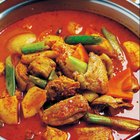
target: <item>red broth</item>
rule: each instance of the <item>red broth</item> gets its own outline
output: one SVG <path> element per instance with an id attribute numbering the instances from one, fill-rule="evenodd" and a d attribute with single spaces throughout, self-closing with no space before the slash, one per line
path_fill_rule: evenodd
<path id="1" fill-rule="evenodd" d="M 139 40 L 133 33 L 123 26 L 115 22 L 110 19 L 103 17 L 99 15 L 83 12 L 75 11 L 52 11 L 54 12 L 49 12 L 43 13 L 36 15 L 31 16 L 19 21 L 5 29 L 5 30 L 1 32 L 0 37 L 0 61 L 4 62 L 6 57 L 10 54 L 9 50 L 5 47 L 8 40 L 15 35 L 22 33 L 29 32 L 36 34 L 38 38 L 40 38 L 44 35 L 51 34 L 56 34 L 56 31 L 57 33 L 59 28 L 63 31 L 59 34 L 63 37 L 70 34 L 67 28 L 69 23 L 70 22 L 74 22 L 79 24 L 82 30 L 81 30 L 80 34 L 84 34 L 87 29 L 92 31 L 95 32 L 101 32 L 101 27 L 104 26 L 111 31 L 119 38 L 120 44 L 121 44 L 125 41 L 133 41 L 137 43 L 139 42 Z M 35 133 L 35 140 L 41 140 L 41 135 L 42 133 L 45 129 L 45 127 L 41 121 L 39 115 L 34 115 L 36 116 L 26 119 L 25 120 L 22 116 L 19 124 L 15 125 L 6 125 L 2 128 L 0 128 L 0 135 L 8 140 L 24 140 L 25 138 L 25 133 L 32 131 Z M 139 97 L 138 93 L 136 93 L 132 102 L 134 106 L 133 109 L 129 110 L 124 110 L 124 112 L 123 113 L 119 113 L 118 116 L 122 116 L 130 118 L 139 119 L 139 116 L 140 117 L 138 112 L 139 108 Z M 76 136 L 74 130 L 75 127 L 79 127 L 87 125 L 87 124 L 83 122 L 80 122 L 77 124 L 64 127 L 61 127 L 62 130 L 64 130 L 69 133 L 70 139 L 71 140 L 76 140 Z M 129 136 L 134 134 L 131 133 L 113 130 L 113 134 L 116 140 L 123 139 L 125 139 Z M 127 67 L 127 61 L 124 65 L 120 62 L 114 62 L 116 71 L 120 71 L 126 67 Z M 4 76 L 0 76 L 0 95 L 6 88 Z"/>

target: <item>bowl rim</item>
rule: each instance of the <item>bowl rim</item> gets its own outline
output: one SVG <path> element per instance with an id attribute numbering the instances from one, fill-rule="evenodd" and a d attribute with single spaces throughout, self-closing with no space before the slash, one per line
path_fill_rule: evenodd
<path id="1" fill-rule="evenodd" d="M 64 0 L 27 0 L 29 1 L 24 1 L 20 2 L 17 4 L 15 4 L 7 9 L 0 13 L 0 21 L 1 19 L 0 27 L 0 31 L 2 30 L 11 24 L 13 23 L 10 21 L 12 23 L 5 23 L 8 25 L 6 25 L 2 23 L 4 19 L 8 17 L 11 13 L 16 11 L 17 10 L 22 9 L 23 7 L 37 3 L 46 2 L 50 3 L 51 1 L 51 5 L 54 2 L 56 2 L 58 6 L 59 5 L 63 3 L 64 3 L 64 7 L 67 4 L 69 4 L 71 7 L 70 3 L 71 3 L 75 2 L 75 4 L 79 3 L 79 2 L 87 4 L 86 3 L 92 4 L 91 5 L 94 6 L 93 4 L 96 4 L 98 6 L 104 6 L 109 9 L 114 10 L 117 16 L 114 16 L 109 13 L 101 14 L 104 12 L 100 12 L 99 9 L 94 11 L 94 13 L 102 15 L 112 19 L 118 22 L 129 29 L 130 30 L 137 36 L 140 37 L 139 24 L 140 17 L 131 11 L 126 8 L 111 1 L 105 0 L 75 0 L 77 1 L 73 0 L 66 1 Z M 92 12 L 90 11 L 94 9 L 90 7 L 89 9 L 84 9 L 86 8 L 81 9 L 81 10 L 89 12 Z M 129 22 L 123 19 L 126 18 Z M 74 10 L 79 10 L 78 8 Z M 132 23 L 130 25 L 129 21 L 130 22 Z M 58 9 L 56 10 L 60 10 L 62 9 Z M 69 8 L 68 6 L 66 7 Z M 66 10 L 65 7 L 64 9 Z M 73 10 L 75 9 L 71 9 Z M 47 9 L 46 10 L 47 12 Z"/>
<path id="2" fill-rule="evenodd" d="M 125 14 L 130 18 L 134 20 L 138 25 L 139 23 L 140 17 L 131 11 L 126 8 L 111 1 L 103 0 L 86 0 L 88 3 L 89 2 L 103 5 L 103 4 L 110 8 L 112 8 L 112 5 L 115 9 L 116 7 L 116 10 L 120 10 L 120 12 L 126 12 L 122 14 L 126 15 Z M 44 1 L 45 0 L 29 0 L 28 1 L 24 1 L 19 3 L 15 5 L 12 5 L 12 7 L 8 7 L 10 8 L 4 10 L 4 11 L 0 13 L 0 19 L 1 21 L 4 17 L 5 18 L 13 11 L 20 8 L 21 7 L 34 3 Z M 140 134 L 139 132 L 129 138 L 127 139 L 130 140 L 131 140 L 139 136 Z M 45 1 L 56 1 L 54 0 L 46 0 Z M 75 0 L 70 0 L 70 2 L 74 1 Z M 85 0 L 80 0 L 83 1 L 85 1 Z M 79 1 L 81 1 L 79 0 L 77 0 Z M 1 33 L 1 29 L 0 31 Z M 138 34 L 137 36 L 139 36 Z M 57 0 L 58 1 L 60 0 Z"/>

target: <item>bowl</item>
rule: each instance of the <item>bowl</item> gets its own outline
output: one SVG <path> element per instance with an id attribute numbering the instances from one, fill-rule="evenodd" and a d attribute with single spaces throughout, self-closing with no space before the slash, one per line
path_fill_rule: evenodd
<path id="1" fill-rule="evenodd" d="M 123 1 L 119 0 L 120 1 L 114 0 L 109 1 L 103 0 L 68 0 L 70 1 L 62 0 L 30 0 L 26 1 L 22 0 L 6 1 L 3 0 L 3 2 L 0 6 L 1 11 L 0 16 L 0 31 L 1 31 L 13 23 L 22 19 L 29 16 L 47 11 L 60 10 L 77 10 L 89 12 L 98 14 L 114 20 L 118 22 L 126 27 L 130 30 L 138 37 L 140 37 L 139 24 L 139 19 L 140 21 L 139 14 L 139 10 L 138 5 L 135 4 L 127 1 Z M 139 134 L 133 135 L 130 139 L 136 138 Z"/>

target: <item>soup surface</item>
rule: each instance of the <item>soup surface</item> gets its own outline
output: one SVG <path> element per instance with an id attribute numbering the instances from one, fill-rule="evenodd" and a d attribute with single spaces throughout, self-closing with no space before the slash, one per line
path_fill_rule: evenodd
<path id="1" fill-rule="evenodd" d="M 129 68 L 133 73 L 135 78 L 138 77 L 138 70 L 132 70 L 133 69 L 129 60 L 130 59 L 128 54 L 123 43 L 127 41 L 135 42 L 137 44 L 139 43 L 139 39 L 130 31 L 126 28 L 118 23 L 111 20 L 102 16 L 90 13 L 75 11 L 54 11 L 52 12 L 48 12 L 35 15 L 26 18 L 15 23 L 3 30 L 0 34 L 0 62 L 5 63 L 6 58 L 10 55 L 12 56 L 12 61 L 15 67 L 17 66 L 21 58 L 21 54 L 15 53 L 10 47 L 12 48 L 12 44 L 9 43 L 13 38 L 19 35 L 24 34 L 31 34 L 36 36 L 35 42 L 45 41 L 48 35 L 53 35 L 64 38 L 71 35 L 87 35 L 92 36 L 90 35 L 100 36 L 105 38 L 102 32 L 102 28 L 104 27 L 115 35 L 122 49 L 122 53 L 123 59 L 116 59 L 116 57 L 109 55 L 103 49 L 103 52 L 97 48 L 97 47 L 101 45 L 96 45 L 97 50 L 94 53 L 100 56 L 104 53 L 107 54 L 112 61 L 113 65 L 113 71 L 112 73 L 113 77 L 119 73 Z M 39 114 L 39 111 L 30 117 L 25 118 L 23 114 L 23 109 L 21 104 L 28 90 L 27 89 L 23 91 L 23 93 L 17 85 L 16 89 L 21 93 L 17 95 L 19 108 L 18 106 L 19 111 L 18 116 L 18 124 L 8 124 L 4 122 L 4 126 L 0 127 L 0 136 L 1 136 L 8 140 L 22 140 L 31 138 L 33 136 L 35 140 L 43 139 L 42 136 L 46 129 L 47 124 L 43 123 L 43 122 Z M 139 96 L 138 92 L 134 94 L 132 100 L 123 99 L 124 103 L 129 103 L 133 106 L 127 107 L 117 108 L 118 112 L 117 113 L 111 110 L 112 116 L 119 116 L 139 120 L 140 116 L 139 115 Z M 82 140 L 76 132 L 76 128 L 88 127 L 90 128 L 98 125 L 95 124 L 90 124 L 86 122 L 82 118 L 77 122 L 69 125 L 57 126 L 49 125 L 59 129 L 68 133 L 68 139 L 73 140 L 77 139 Z M 114 139 L 118 140 L 121 139 L 126 139 L 132 135 L 136 134 L 137 131 L 131 132 L 133 131 L 128 131 L 116 129 L 112 126 L 111 128 Z M 0 75 L 0 100 L 7 97 L 3 97 L 3 94 L 6 90 L 6 85 L 5 72 Z M 60 100 L 54 101 L 50 101 L 44 105 L 43 109 L 47 108 L 45 105 L 49 105 L 53 103 L 60 102 Z M 85 47 L 88 54 L 93 51 L 89 49 L 90 45 L 87 45 L 87 48 Z M 63 49 L 58 48 L 58 53 L 63 53 Z M 0 119 L 3 123 L 2 114 L 0 111 Z M 83 89 L 78 90 L 78 92 L 83 94 Z M 35 76 L 33 71 L 32 73 L 30 68 L 29 72 Z M 57 73 L 61 72 L 60 76 L 64 74 L 61 70 Z M 76 47 L 78 43 L 73 45 Z M 103 95 L 99 93 L 99 97 Z M 104 114 L 104 110 L 100 112 Z M 57 50 L 54 46 L 54 50 L 57 51 Z M 116 82 L 116 85 L 120 83 Z M 106 126 L 101 124 L 100 126 Z M 94 110 L 95 108 L 90 107 Z M 86 46 L 85 44 L 81 46 Z M 83 63 L 88 63 L 87 61 Z M 50 50 L 50 48 L 47 49 Z"/>

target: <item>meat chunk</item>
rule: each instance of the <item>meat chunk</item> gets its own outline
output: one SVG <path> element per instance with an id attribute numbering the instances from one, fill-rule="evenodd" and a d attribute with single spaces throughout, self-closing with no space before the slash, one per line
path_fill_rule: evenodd
<path id="1" fill-rule="evenodd" d="M 57 57 L 58 55 L 59 54 L 55 51 L 48 50 L 48 51 L 39 52 L 30 54 L 24 54 L 26 55 L 23 54 L 21 58 L 21 62 L 25 64 L 29 64 L 38 57 L 41 57 L 39 56 L 43 57 L 47 57 L 53 59 Z"/>
<path id="2" fill-rule="evenodd" d="M 77 140 L 112 140 L 114 139 L 112 133 L 111 129 L 110 129 L 106 127 L 94 127 L 86 128 L 88 127 L 85 127 L 81 128 L 76 128 L 76 132 L 78 135 Z"/>
<path id="3" fill-rule="evenodd" d="M 54 61 L 52 59 L 45 57 L 37 57 L 36 59 L 31 62 L 28 68 L 31 74 L 44 77 L 44 78 L 48 78 L 49 75 L 54 68 L 55 70 L 56 65 Z"/>
<path id="4" fill-rule="evenodd" d="M 113 98 L 112 96 L 106 95 L 102 95 L 104 96 L 101 96 L 93 101 L 92 104 L 93 105 L 102 105 L 100 104 L 110 106 L 114 108 L 125 107 L 130 107 L 130 108 L 134 106 L 130 103 L 125 102 L 121 99 L 123 98 Z"/>
<path id="5" fill-rule="evenodd" d="M 132 104 L 128 102 L 125 102 L 121 99 L 123 98 L 113 98 L 112 96 L 106 95 L 102 95 L 104 96 L 99 96 L 101 97 L 97 98 L 94 100 L 93 101 L 91 104 L 95 113 L 97 114 L 101 114 L 99 113 L 104 111 L 104 110 L 108 112 L 109 114 L 113 114 L 114 113 L 122 111 L 120 109 L 128 108 L 132 108 L 133 106 Z"/>
<path id="6" fill-rule="evenodd" d="M 107 85 L 108 79 L 107 72 L 105 66 L 102 61 L 100 57 L 97 55 L 93 53 L 91 53 L 89 54 L 90 58 L 89 59 L 87 72 L 84 74 L 80 74 L 77 72 L 74 73 L 75 77 L 76 80 L 80 82 L 81 86 L 82 89 L 86 89 L 90 90 L 94 92 L 101 93 L 103 94 L 107 92 L 108 88 Z"/>
<path id="7" fill-rule="evenodd" d="M 110 60 L 110 56 L 109 58 L 106 54 L 102 53 L 104 54 L 100 55 L 100 57 L 106 67 L 107 73 L 109 78 L 112 78 L 113 76 L 114 69 L 113 68 L 113 63 L 111 59 Z"/>
<path id="8" fill-rule="evenodd" d="M 75 49 L 75 46 L 73 45 L 69 45 L 65 43 L 62 37 L 53 35 L 48 35 L 45 39 L 45 44 L 49 45 L 50 47 L 51 45 L 51 49 L 56 52 L 58 53 L 58 58 L 57 56 L 56 61 L 65 75 L 70 78 L 73 78 L 72 72 L 73 73 L 68 67 L 67 65 L 66 67 L 66 58 L 74 53 Z"/>
<path id="9" fill-rule="evenodd" d="M 70 78 L 73 78 L 72 72 L 73 73 L 66 64 L 68 63 L 66 63 L 66 59 L 69 55 L 70 57 L 74 52 L 74 47 L 76 46 L 66 44 L 63 42 L 56 42 L 52 47 L 53 50 L 58 52 L 59 54 L 59 55 L 56 60 L 56 61 L 60 67 L 64 74 L 65 75 Z"/>
<path id="10" fill-rule="evenodd" d="M 17 84 L 19 88 L 21 91 L 25 91 L 26 88 L 29 81 L 27 74 L 28 69 L 27 69 L 26 65 L 25 65 L 20 62 L 19 62 L 16 67 L 16 71 L 15 69 L 16 73 L 16 78 Z"/>
<path id="11" fill-rule="evenodd" d="M 76 96 L 66 99 L 55 104 L 49 108 L 45 110 L 44 111 L 42 117 L 43 122 L 44 122 L 49 125 L 56 126 L 58 126 L 71 123 L 75 121 L 84 116 L 87 111 L 89 110 L 89 106 L 87 100 L 81 95 L 76 95 Z"/>
<path id="12" fill-rule="evenodd" d="M 53 45 L 54 44 L 57 42 L 61 42 L 64 43 L 64 41 L 62 37 L 54 35 L 47 35 L 44 39 L 46 45 L 50 46 L 51 48 Z"/>
<path id="13" fill-rule="evenodd" d="M 47 126 L 47 128 L 43 135 L 43 138 L 46 140 L 67 140 L 68 138 L 68 134 L 67 133 L 56 128 L 51 127 Z"/>
<path id="14" fill-rule="evenodd" d="M 46 87 L 48 99 L 51 100 L 57 100 L 62 99 L 67 97 L 72 96 L 76 94 L 76 89 L 80 88 L 80 83 L 73 80 L 64 76 L 59 76 L 58 78 L 54 79 L 54 80 L 49 82 Z"/>

